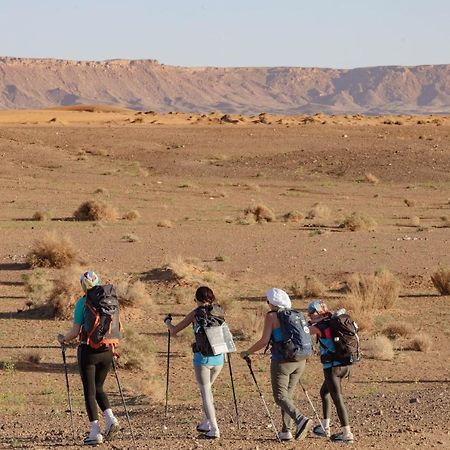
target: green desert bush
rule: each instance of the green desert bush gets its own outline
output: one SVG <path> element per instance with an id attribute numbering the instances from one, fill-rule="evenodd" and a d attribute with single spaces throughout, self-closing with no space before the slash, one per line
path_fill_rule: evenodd
<path id="1" fill-rule="evenodd" d="M 49 233 L 40 238 L 35 241 L 31 250 L 27 256 L 27 262 L 33 267 L 48 267 L 61 268 L 73 264 L 79 260 L 78 252 L 69 237 L 57 235 L 56 233 Z"/>
<path id="2" fill-rule="evenodd" d="M 431 279 L 435 287 L 441 295 L 450 295 L 450 268 L 443 267 L 438 269 L 431 275 Z"/>
<path id="3" fill-rule="evenodd" d="M 75 220 L 82 221 L 115 221 L 118 217 L 118 213 L 116 209 L 110 205 L 102 201 L 91 200 L 81 204 L 77 210 L 73 214 Z"/>

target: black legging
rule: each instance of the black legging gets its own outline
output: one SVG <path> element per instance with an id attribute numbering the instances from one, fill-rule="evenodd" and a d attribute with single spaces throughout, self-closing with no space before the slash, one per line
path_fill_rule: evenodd
<path id="1" fill-rule="evenodd" d="M 330 395 L 332 399 L 337 411 L 341 426 L 349 426 L 349 420 L 347 410 L 344 403 L 341 383 L 342 379 L 349 375 L 350 371 L 350 366 L 337 366 L 330 368 L 324 369 L 324 382 L 320 390 L 320 394 L 322 401 L 323 413 L 323 417 L 328 420 L 331 416 L 331 406 Z"/>
<path id="2" fill-rule="evenodd" d="M 112 363 L 112 352 L 111 348 L 93 349 L 87 345 L 83 344 L 78 347 L 78 364 L 83 386 L 86 409 L 90 421 L 98 420 L 97 402 L 102 411 L 110 408 L 109 400 L 103 389 L 103 385 Z"/>

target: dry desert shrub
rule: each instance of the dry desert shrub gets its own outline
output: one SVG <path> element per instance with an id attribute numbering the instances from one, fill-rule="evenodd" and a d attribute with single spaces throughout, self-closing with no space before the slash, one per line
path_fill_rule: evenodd
<path id="1" fill-rule="evenodd" d="M 126 220 L 130 220 L 130 221 L 139 219 L 141 216 L 141 214 L 136 210 L 131 210 L 123 215 L 123 219 Z"/>
<path id="2" fill-rule="evenodd" d="M 441 226 L 445 228 L 450 228 L 450 217 L 448 216 L 442 216 L 440 217 L 442 224 Z"/>
<path id="3" fill-rule="evenodd" d="M 32 220 L 37 221 L 46 221 L 51 220 L 52 216 L 50 212 L 48 211 L 38 211 L 34 213 L 32 217 Z"/>
<path id="4" fill-rule="evenodd" d="M 394 352 L 392 342 L 385 336 L 380 335 L 372 338 L 367 342 L 363 350 L 364 354 L 367 358 L 385 361 L 391 361 L 394 357 Z"/>
<path id="5" fill-rule="evenodd" d="M 432 345 L 432 341 L 429 335 L 425 333 L 421 332 L 423 333 L 419 333 L 413 337 L 409 344 L 407 348 L 411 350 L 423 352 L 427 352 L 431 349 Z"/>
<path id="6" fill-rule="evenodd" d="M 431 275 L 431 279 L 435 287 L 441 295 L 450 295 L 450 268 L 443 267 L 438 269 Z"/>
<path id="7" fill-rule="evenodd" d="M 416 226 L 416 227 L 420 226 L 420 218 L 417 216 L 411 216 L 410 219 L 410 223 L 412 226 Z"/>
<path id="8" fill-rule="evenodd" d="M 342 228 L 345 228 L 351 231 L 372 231 L 376 229 L 377 223 L 373 218 L 366 214 L 354 212 L 349 216 L 347 216 L 341 225 Z"/>
<path id="9" fill-rule="evenodd" d="M 239 323 L 239 327 L 233 327 L 231 331 L 236 341 L 243 340 L 251 340 L 255 338 L 261 334 L 263 327 L 264 323 L 264 319 L 267 312 L 267 309 L 265 305 L 260 305 L 253 311 L 249 311 L 246 320 L 232 321 L 232 324 Z"/>
<path id="10" fill-rule="evenodd" d="M 325 220 L 330 218 L 331 216 L 331 210 L 327 205 L 320 203 L 315 203 L 307 214 L 306 219 L 314 219 Z"/>
<path id="11" fill-rule="evenodd" d="M 76 248 L 68 236 L 60 236 L 55 233 L 48 233 L 41 238 L 35 241 L 31 250 L 27 256 L 28 263 L 33 267 L 51 267 L 60 268 L 71 265 L 77 261 L 79 257 Z"/>
<path id="12" fill-rule="evenodd" d="M 386 309 L 390 309 L 398 299 L 401 286 L 400 282 L 387 270 L 381 270 L 373 275 L 369 275 L 356 273 L 351 276 L 346 282 L 348 291 L 345 301 L 346 308 L 353 311 L 363 311 L 367 312 Z"/>
<path id="13" fill-rule="evenodd" d="M 109 197 L 110 195 L 110 191 L 106 188 L 99 188 L 94 191 L 94 194 L 103 195 Z"/>
<path id="14" fill-rule="evenodd" d="M 36 269 L 28 273 L 22 275 L 22 279 L 24 283 L 24 289 L 27 294 L 27 298 L 31 301 L 31 305 L 37 306 L 43 304 L 49 297 L 53 289 L 53 283 L 49 276 L 46 272 L 41 269 Z"/>
<path id="15" fill-rule="evenodd" d="M 247 207 L 244 211 L 246 219 L 248 216 L 253 217 L 255 221 L 259 223 L 272 222 L 276 221 L 276 216 L 272 210 L 266 206 L 262 204 L 257 204 L 259 205 Z"/>
<path id="16" fill-rule="evenodd" d="M 79 221 L 113 221 L 117 219 L 118 213 L 116 209 L 110 205 L 104 202 L 100 201 L 91 200 L 81 204 L 77 210 L 73 214 L 74 218 Z"/>
<path id="17" fill-rule="evenodd" d="M 40 364 L 42 361 L 42 355 L 40 352 L 36 351 L 30 351 L 24 355 L 23 360 L 25 362 L 33 364 Z"/>
<path id="18" fill-rule="evenodd" d="M 409 323 L 403 322 L 395 322 L 397 323 L 392 323 L 388 325 L 383 328 L 382 333 L 384 335 L 390 339 L 405 338 L 409 337 L 413 332 L 413 327 Z"/>
<path id="19" fill-rule="evenodd" d="M 304 215 L 299 212 L 295 210 L 291 211 L 290 211 L 283 215 L 283 221 L 286 222 L 291 222 L 298 223 L 304 220 Z"/>
<path id="20" fill-rule="evenodd" d="M 131 283 L 129 280 L 121 280 L 115 284 L 116 291 L 119 302 L 122 307 L 143 307 L 148 306 L 152 304 L 152 300 L 148 292 L 144 283 L 138 280 Z"/>
<path id="21" fill-rule="evenodd" d="M 372 173 L 368 172 L 369 173 L 365 173 L 364 178 L 365 176 L 365 181 L 371 184 L 378 184 L 380 180 L 374 175 Z"/>
<path id="22" fill-rule="evenodd" d="M 120 356 L 118 360 L 118 365 L 123 368 L 128 370 L 151 371 L 156 369 L 157 365 L 151 343 L 147 336 L 140 335 L 129 325 L 123 332 L 123 339 L 120 344 L 119 350 Z"/>
<path id="23" fill-rule="evenodd" d="M 123 241 L 130 242 L 130 243 L 139 241 L 139 237 L 135 234 L 133 233 L 129 233 L 125 235 L 122 238 Z"/>
<path id="24" fill-rule="evenodd" d="M 318 278 L 313 275 L 306 275 L 304 278 L 304 286 L 302 296 L 304 298 L 323 297 L 327 290 L 326 288 Z"/>
<path id="25" fill-rule="evenodd" d="M 163 220 L 157 223 L 158 228 L 159 227 L 164 228 L 171 228 L 173 227 L 173 223 L 169 220 Z"/>
<path id="26" fill-rule="evenodd" d="M 70 319 L 73 314 L 73 309 L 76 302 L 82 295 L 79 278 L 82 271 L 81 267 L 71 266 L 57 273 L 53 289 L 45 305 L 45 313 L 49 318 Z"/>
<path id="27" fill-rule="evenodd" d="M 417 202 L 415 200 L 411 199 L 404 199 L 404 203 L 409 207 L 415 207 Z"/>

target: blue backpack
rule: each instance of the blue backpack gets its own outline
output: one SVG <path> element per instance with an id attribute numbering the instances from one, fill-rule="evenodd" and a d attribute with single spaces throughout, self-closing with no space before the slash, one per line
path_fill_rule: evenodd
<path id="1" fill-rule="evenodd" d="M 282 309 L 277 312 L 277 316 L 279 320 L 283 338 L 283 342 L 272 342 L 272 346 L 276 347 L 286 361 L 294 362 L 303 360 L 313 354 L 313 347 L 308 325 L 307 321 L 302 313 L 292 309 Z"/>

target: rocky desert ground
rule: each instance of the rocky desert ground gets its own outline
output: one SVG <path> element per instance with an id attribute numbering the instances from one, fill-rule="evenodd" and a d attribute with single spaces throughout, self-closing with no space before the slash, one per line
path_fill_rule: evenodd
<path id="1" fill-rule="evenodd" d="M 222 437 L 217 442 L 202 441 L 194 430 L 202 412 L 191 365 L 189 331 L 172 340 L 169 415 L 164 417 L 167 335 L 162 319 L 170 311 L 178 319 L 192 308 L 195 289 L 202 282 L 212 287 L 226 306 L 228 321 L 241 351 L 258 336 L 264 313 L 264 292 L 275 285 L 288 291 L 296 307 L 303 310 L 312 296 L 322 296 L 333 308 L 349 305 L 349 281 L 357 274 L 379 280 L 387 270 L 395 283 L 393 301 L 380 308 L 355 307 L 355 315 L 362 321 L 361 334 L 364 357 L 343 385 L 356 439 L 354 449 L 450 448 L 449 409 L 450 297 L 437 292 L 430 275 L 450 267 L 450 118 L 445 116 L 241 115 L 140 112 L 110 107 L 82 106 L 57 109 L 0 111 L 0 230 L 0 448 L 78 448 L 87 426 L 74 349 L 68 349 L 69 376 L 74 410 L 75 442 L 72 437 L 61 354 L 54 336 L 70 326 L 70 318 L 55 319 L 43 313 L 42 304 L 52 296 L 51 285 L 69 277 L 73 282 L 84 267 L 96 270 L 106 280 L 136 289 L 122 313 L 131 346 L 128 350 L 150 358 L 145 370 L 119 368 L 136 440 L 133 445 L 113 372 L 106 384 L 123 428 L 117 440 L 103 447 L 114 449 L 160 449 L 217 448 L 239 449 L 292 448 L 332 448 L 336 445 L 311 436 L 301 442 L 277 443 L 245 363 L 235 354 L 232 359 L 240 416 L 240 429 L 235 417 L 227 366 L 215 385 L 215 401 Z M 70 240 L 77 253 L 77 269 L 31 267 L 28 255 L 50 232 L 58 245 Z M 302 382 L 320 412 L 321 369 L 317 355 L 309 360 Z M 254 356 L 255 373 L 277 424 L 280 418 L 270 394 L 268 355 Z M 75 220 L 75 210 L 90 200 L 105 213 L 97 220 Z M 307 414 L 314 415 L 300 388 L 297 401 Z M 39 301 L 35 298 L 38 281 L 42 280 L 41 290 L 50 289 Z M 67 291 L 67 303 L 75 295 Z M 335 415 L 332 426 L 338 429 Z"/>

